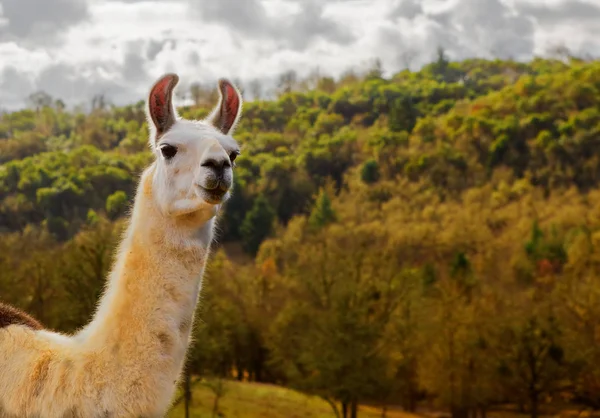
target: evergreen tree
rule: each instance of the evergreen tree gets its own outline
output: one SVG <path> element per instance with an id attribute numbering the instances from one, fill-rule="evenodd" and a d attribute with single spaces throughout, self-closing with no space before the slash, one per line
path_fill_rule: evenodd
<path id="1" fill-rule="evenodd" d="M 315 228 L 320 228 L 336 220 L 336 215 L 331 205 L 331 201 L 326 191 L 322 190 L 319 195 L 316 202 L 314 207 L 310 215 L 309 222 L 310 225 Z"/>
<path id="2" fill-rule="evenodd" d="M 380 176 L 378 162 L 372 159 L 364 163 L 361 172 L 361 179 L 364 183 L 371 184 L 376 182 Z"/>
<path id="3" fill-rule="evenodd" d="M 251 209 L 245 217 L 240 229 L 241 236 L 244 249 L 249 253 L 253 255 L 257 253 L 261 243 L 271 232 L 273 222 L 275 218 L 275 212 L 265 197 L 261 193 L 255 200 Z"/>
<path id="4" fill-rule="evenodd" d="M 394 132 L 406 131 L 410 133 L 413 129 L 419 116 L 418 110 L 416 108 L 412 98 L 408 96 L 404 96 L 395 100 L 391 105 L 388 123 L 389 129 Z"/>
<path id="5" fill-rule="evenodd" d="M 226 203 L 223 215 L 223 240 L 227 241 L 239 239 L 241 234 L 240 230 L 246 214 L 247 212 L 247 202 L 243 192 L 243 187 L 239 183 L 239 179 L 234 176 L 233 185 L 233 191 L 230 199 Z"/>

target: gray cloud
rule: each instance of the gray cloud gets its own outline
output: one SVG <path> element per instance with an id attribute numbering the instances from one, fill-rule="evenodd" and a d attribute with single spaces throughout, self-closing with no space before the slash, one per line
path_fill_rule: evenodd
<path id="1" fill-rule="evenodd" d="M 532 55 L 535 46 L 533 37 L 535 32 L 533 23 L 527 16 L 515 15 L 501 0 L 462 0 L 452 11 L 430 16 L 440 24 L 439 37 L 443 38 L 449 33 L 456 35 L 462 34 L 460 47 L 465 48 L 471 44 L 472 52 L 483 54 L 489 54 L 502 58 L 518 58 Z"/>
<path id="2" fill-rule="evenodd" d="M 539 23 L 543 25 L 549 25 L 565 23 L 574 23 L 579 24 L 583 22 L 597 22 L 600 17 L 600 6 L 581 0 L 569 0 L 569 1 L 553 5 L 549 5 L 533 3 L 517 3 L 517 9 L 520 13 L 531 16 Z"/>
<path id="3" fill-rule="evenodd" d="M 439 12 L 425 11 L 420 0 L 397 0 L 387 17 L 400 26 L 402 19 L 413 21 L 425 19 L 429 24 L 424 43 L 418 46 L 428 51 L 428 59 L 431 59 L 436 46 L 443 46 L 451 56 L 458 59 L 475 56 L 492 56 L 502 58 L 526 59 L 532 56 L 536 46 L 534 37 L 536 25 L 549 31 L 559 25 L 578 25 L 576 30 L 588 33 L 600 32 L 600 5 L 584 0 L 567 0 L 553 4 L 530 1 L 514 1 L 514 8 L 510 8 L 504 0 L 461 0 L 454 4 L 452 8 Z M 600 50 L 600 44 L 591 39 L 576 48 L 577 52 Z M 380 34 L 381 39 L 388 44 L 394 43 L 394 32 L 384 28 Z M 408 45 L 415 44 L 399 30 L 396 34 L 396 39 L 400 38 L 400 44 Z"/>
<path id="4" fill-rule="evenodd" d="M 257 36 L 268 35 L 272 24 L 268 18 L 266 10 L 259 0 L 246 0 L 242 2 L 235 0 L 223 0 L 217 1 L 191 2 L 191 6 L 196 8 L 207 21 L 213 21 L 226 24 L 233 29 L 245 34 Z"/>
<path id="5" fill-rule="evenodd" d="M 55 41 L 63 35 L 66 29 L 87 19 L 89 15 L 87 1 L 79 0 L 2 0 L 0 3 L 2 7 L 2 16 L 7 22 L 0 30 L 0 40 L 13 40 L 25 42 L 32 42 L 44 44 Z"/>
<path id="6" fill-rule="evenodd" d="M 106 0 L 104 1 L 115 3 L 123 3 L 130 4 L 144 2 L 156 3 L 159 2 L 164 2 L 164 0 Z M 183 0 L 169 0 L 172 1 L 185 1 Z"/>
<path id="7" fill-rule="evenodd" d="M 124 61 L 122 68 L 122 74 L 124 81 L 131 82 L 143 82 L 148 79 L 148 74 L 146 68 L 146 60 L 139 54 L 139 48 L 135 48 L 135 43 L 132 43 L 125 54 Z"/>
<path id="8" fill-rule="evenodd" d="M 343 45 L 346 45 L 354 41 L 354 36 L 346 29 L 340 26 L 330 19 L 323 16 L 324 6 L 322 0 L 316 0 L 314 1 L 301 1 L 301 11 L 292 18 L 291 22 L 279 22 L 282 24 L 278 28 L 279 35 L 284 36 L 288 34 L 291 43 L 295 49 L 302 50 L 306 49 L 309 45 L 314 36 L 320 36 L 332 42 Z"/>
<path id="9" fill-rule="evenodd" d="M 9 66 L 4 68 L 0 76 L 0 108 L 14 109 L 22 105 L 25 97 L 26 97 L 34 91 L 34 86 L 29 78 L 12 66 Z"/>
<path id="10" fill-rule="evenodd" d="M 199 53 L 195 51 L 191 51 L 188 55 L 187 63 L 191 66 L 197 66 L 199 65 L 201 60 L 200 57 Z"/>
<path id="11" fill-rule="evenodd" d="M 394 20 L 400 17 L 410 19 L 414 19 L 418 15 L 423 14 L 423 9 L 420 0 L 400 0 L 393 8 L 388 16 Z"/>
<path id="12" fill-rule="evenodd" d="M 36 81 L 36 90 L 42 90 L 54 97 L 59 98 L 70 104 L 80 103 L 84 103 L 90 100 L 95 95 L 102 94 L 108 97 L 112 97 L 119 89 L 116 83 L 102 78 L 96 72 L 82 76 L 83 68 L 75 68 L 63 63 L 57 63 L 42 70 Z M 96 68 L 104 66 L 106 68 L 107 64 L 97 63 Z"/>
<path id="13" fill-rule="evenodd" d="M 146 55 L 147 59 L 151 61 L 155 59 L 158 54 L 162 51 L 167 44 L 172 44 L 174 48 L 177 46 L 178 40 L 174 38 L 164 38 L 159 40 L 151 39 L 148 44 L 146 51 Z"/>
<path id="14" fill-rule="evenodd" d="M 434 51 L 439 46 L 445 48 L 450 56 L 457 58 L 462 58 L 476 56 L 493 56 L 503 58 L 519 58 L 532 56 L 535 45 L 534 40 L 535 26 L 528 16 L 514 14 L 505 3 L 500 0 L 460 0 L 452 9 L 436 12 L 425 12 L 417 0 L 401 0 L 394 8 L 389 15 L 390 19 L 399 23 L 400 18 L 413 20 L 418 16 L 424 17 L 428 23 L 428 31 L 424 41 L 426 45 L 422 45 L 429 55 L 427 60 L 433 58 Z M 410 39 L 404 39 L 404 44 L 411 45 Z M 389 38 L 389 33 L 383 33 L 382 37 Z"/>
<path id="15" fill-rule="evenodd" d="M 300 11 L 290 18 L 282 19 L 276 19 L 269 17 L 267 11 L 260 0 L 246 0 L 242 1 L 234 0 L 206 1 L 198 2 L 190 0 L 190 4 L 200 14 L 203 19 L 224 24 L 238 33 L 257 38 L 272 40 L 284 47 L 300 51 L 305 50 L 315 39 L 319 37 L 338 44 L 345 45 L 354 41 L 354 36 L 345 28 L 323 15 L 324 5 L 322 0 L 290 0 L 299 5 Z"/>
<path id="16" fill-rule="evenodd" d="M 84 104 L 89 104 L 91 98 L 97 95 L 103 95 L 108 102 L 121 105 L 130 103 L 143 97 L 145 93 L 145 89 L 151 80 L 146 67 L 147 62 L 143 56 L 142 41 L 135 41 L 127 43 L 122 63 L 100 61 L 88 62 L 75 67 L 65 63 L 59 62 L 44 68 L 34 82 L 33 90 L 42 90 L 54 97 L 62 100 L 69 105 Z"/>

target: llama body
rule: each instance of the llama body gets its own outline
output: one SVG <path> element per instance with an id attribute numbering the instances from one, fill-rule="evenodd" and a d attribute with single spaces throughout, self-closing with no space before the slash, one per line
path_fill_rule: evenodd
<path id="1" fill-rule="evenodd" d="M 239 116 L 241 101 L 238 91 L 225 81 L 220 82 L 222 100 L 207 123 L 168 119 L 164 112 L 174 112 L 170 99 L 177 78 L 170 74 L 159 80 L 150 94 L 151 144 L 157 151 L 157 159 L 141 176 L 130 221 L 95 316 L 87 326 L 71 337 L 36 328 L 19 321 L 0 329 L 0 416 L 48 418 L 85 417 L 163 417 L 171 402 L 184 364 L 203 275 L 213 236 L 216 211 L 228 195 L 231 184 L 231 163 L 238 151 L 235 142 L 228 134 Z M 159 155 L 162 146 L 175 147 L 179 156 L 171 156 L 173 148 Z M 153 94 L 166 94 L 157 98 L 157 109 L 152 109 Z M 165 88 L 165 78 L 170 84 Z"/>

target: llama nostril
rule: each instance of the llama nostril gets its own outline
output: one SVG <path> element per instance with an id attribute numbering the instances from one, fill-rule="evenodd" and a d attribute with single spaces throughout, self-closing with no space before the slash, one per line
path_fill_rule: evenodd
<path id="1" fill-rule="evenodd" d="M 202 167 L 215 168 L 217 167 L 217 163 L 216 160 L 210 159 L 211 160 L 207 160 L 201 164 Z"/>
<path id="2" fill-rule="evenodd" d="M 224 159 L 218 160 L 214 159 L 210 158 L 212 159 L 208 159 L 201 164 L 201 166 L 214 169 L 217 170 L 222 170 L 226 167 L 229 167 L 231 164 L 229 160 L 230 159 Z"/>

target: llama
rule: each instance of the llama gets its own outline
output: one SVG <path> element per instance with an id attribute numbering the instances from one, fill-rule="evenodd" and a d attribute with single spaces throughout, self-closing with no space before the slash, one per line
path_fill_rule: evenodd
<path id="1" fill-rule="evenodd" d="M 179 80 L 177 74 L 166 74 L 151 87 L 146 106 L 150 144 L 156 159 L 141 175 L 127 228 L 119 246 L 117 256 L 95 314 L 90 323 L 73 335 L 64 335 L 46 330 L 25 313 L 4 305 L 0 306 L 0 416 L 26 418 L 163 417 L 169 408 L 184 365 L 203 275 L 212 240 L 216 214 L 231 192 L 234 160 L 239 153 L 238 145 L 231 135 L 241 115 L 242 99 L 236 87 L 224 78 L 218 81 L 219 103 L 205 120 L 195 121 L 180 118 L 172 102 L 173 91 Z"/>

